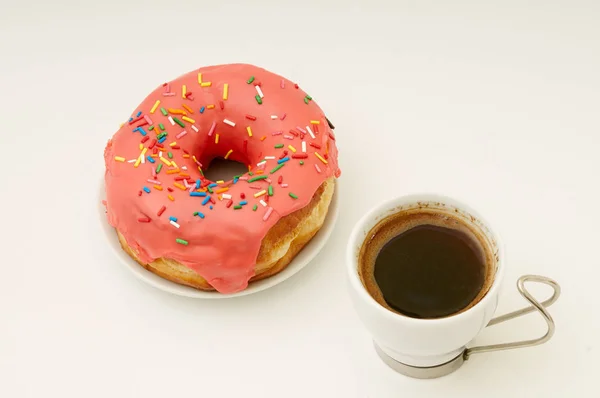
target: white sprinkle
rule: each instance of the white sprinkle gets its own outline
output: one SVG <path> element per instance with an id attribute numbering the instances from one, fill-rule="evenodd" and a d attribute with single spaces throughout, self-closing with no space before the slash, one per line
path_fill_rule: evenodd
<path id="1" fill-rule="evenodd" d="M 304 141 L 302 141 L 302 152 L 305 153 L 306 153 L 307 149 L 306 148 L 306 142 Z"/>
<path id="2" fill-rule="evenodd" d="M 180 228 L 180 225 L 174 221 L 172 220 L 171 219 L 170 224 L 172 224 L 174 227 L 179 228 Z"/>
<path id="3" fill-rule="evenodd" d="M 161 151 L 159 151 L 159 158 L 163 156 L 163 152 Z"/>
<path id="4" fill-rule="evenodd" d="M 214 133 L 216 126 L 216 122 L 213 121 L 213 122 L 210 129 L 209 128 L 208 136 L 212 136 L 213 132 Z"/>
<path id="5" fill-rule="evenodd" d="M 171 125 L 175 125 L 175 123 L 172 117 L 170 116 L 168 116 L 168 120 L 170 121 Z"/>
<path id="6" fill-rule="evenodd" d="M 261 206 L 262 204 L 265 208 L 267 206 L 266 202 L 263 201 L 265 200 L 260 200 Z"/>
<path id="7" fill-rule="evenodd" d="M 241 177 L 238 179 L 244 181 L 248 180 L 248 177 L 243 176 L 245 177 Z"/>
<path id="8" fill-rule="evenodd" d="M 271 115 L 271 118 L 272 120 L 277 119 L 277 115 Z"/>
<path id="9" fill-rule="evenodd" d="M 294 136 L 288 135 L 283 135 L 283 138 L 291 140 L 295 139 L 294 138 Z"/>
<path id="10" fill-rule="evenodd" d="M 186 169 L 187 171 L 187 166 L 182 166 L 181 169 L 185 171 Z"/>
<path id="11" fill-rule="evenodd" d="M 258 94 L 261 99 L 264 98 L 264 95 L 260 87 L 261 86 L 256 85 L 255 87 L 257 92 L 258 92 Z"/>
<path id="12" fill-rule="evenodd" d="M 310 135 L 312 139 L 315 139 L 315 136 L 310 127 L 311 126 L 306 126 L 306 128 Z"/>
<path id="13" fill-rule="evenodd" d="M 183 182 L 185 187 L 187 188 L 191 187 L 190 186 L 184 178 Z"/>
<path id="14" fill-rule="evenodd" d="M 183 131 L 176 135 L 176 139 L 178 139 L 186 135 L 187 133 L 186 129 L 185 131 L 184 129 Z"/>
<path id="15" fill-rule="evenodd" d="M 145 164 L 145 156 L 144 156 L 140 154 L 141 164 Z"/>
<path id="16" fill-rule="evenodd" d="M 308 133 L 305 131 L 307 130 L 305 130 L 299 126 L 296 126 L 296 130 L 297 129 L 304 134 Z"/>
<path id="17" fill-rule="evenodd" d="M 275 156 L 265 156 L 265 160 L 272 160 L 276 158 Z"/>
<path id="18" fill-rule="evenodd" d="M 133 163 L 137 161 L 137 157 L 136 159 L 128 160 L 127 162 L 129 163 Z"/>
<path id="19" fill-rule="evenodd" d="M 262 161 L 258 163 L 257 162 L 257 167 L 259 167 L 264 164 L 266 164 L 266 160 L 264 160 Z"/>
<path id="20" fill-rule="evenodd" d="M 287 188 L 288 186 L 288 184 L 287 183 L 283 183 L 279 185 L 283 188 Z"/>
<path id="21" fill-rule="evenodd" d="M 223 121 L 224 123 L 229 125 L 233 127 L 235 126 L 235 123 L 227 119 L 224 119 Z"/>
<path id="22" fill-rule="evenodd" d="M 224 199 L 230 199 L 233 197 L 229 194 L 223 193 L 222 196 Z"/>
<path id="23" fill-rule="evenodd" d="M 280 135 L 284 132 L 281 131 L 276 131 L 272 133 L 273 136 Z"/>
<path id="24" fill-rule="evenodd" d="M 198 128 L 194 125 L 191 125 L 191 127 L 195 132 L 199 132 Z"/>
<path id="25" fill-rule="evenodd" d="M 318 173 L 321 173 L 321 170 L 317 164 L 314 164 L 315 168 Z"/>
<path id="26" fill-rule="evenodd" d="M 190 186 L 189 184 L 188 192 L 192 192 L 195 188 L 195 184 L 191 184 Z"/>
<path id="27" fill-rule="evenodd" d="M 271 207 L 269 207 L 266 212 L 263 218 L 263 221 L 267 221 L 271 214 L 273 210 L 273 208 Z"/>

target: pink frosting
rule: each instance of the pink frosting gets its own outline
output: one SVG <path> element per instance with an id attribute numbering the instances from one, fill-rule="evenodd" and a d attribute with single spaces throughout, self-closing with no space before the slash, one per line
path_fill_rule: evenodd
<path id="1" fill-rule="evenodd" d="M 252 276 L 262 240 L 270 228 L 281 218 L 307 205 L 320 185 L 330 176 L 340 177 L 334 135 L 323 112 L 309 96 L 291 81 L 258 67 L 245 64 L 231 64 L 206 67 L 186 74 L 157 88 L 141 103 L 108 143 L 104 151 L 107 215 L 109 223 L 123 234 L 128 244 L 136 250 L 142 262 L 148 263 L 162 257 L 174 259 L 200 274 L 219 292 L 232 293 L 245 289 Z M 208 166 L 213 158 L 226 157 L 250 166 L 253 174 L 245 173 L 239 180 L 220 183 L 208 192 L 207 185 L 215 182 L 204 179 L 198 165 Z M 155 141 L 162 130 L 158 125 L 163 123 L 167 136 L 162 145 Z M 127 162 L 140 158 L 142 152 L 145 148 L 144 162 Z M 289 158 L 282 167 L 274 171 L 281 159 Z M 253 196 L 264 190 L 268 192 L 258 197 Z M 264 175 L 267 179 L 250 180 Z M 208 196 L 213 201 L 203 204 Z M 202 187 L 196 190 L 197 179 Z M 269 197 L 269 185 L 274 191 Z M 164 117 L 161 108 L 169 114 Z"/>

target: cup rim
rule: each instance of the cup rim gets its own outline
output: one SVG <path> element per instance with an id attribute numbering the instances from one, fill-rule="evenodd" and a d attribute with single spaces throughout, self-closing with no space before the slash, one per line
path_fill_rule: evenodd
<path id="1" fill-rule="evenodd" d="M 504 247 L 501 238 L 496 229 L 492 229 L 487 218 L 481 216 L 479 212 L 468 203 L 459 198 L 433 193 L 424 192 L 398 196 L 393 198 L 382 201 L 365 213 L 356 223 L 352 229 L 346 250 L 346 265 L 349 276 L 350 285 L 359 295 L 362 300 L 372 305 L 379 314 L 393 321 L 401 321 L 415 325 L 438 324 L 443 324 L 460 321 L 465 319 L 486 306 L 489 301 L 496 297 L 504 277 L 505 261 Z M 435 201 L 452 205 L 476 217 L 484 225 L 488 228 L 496 243 L 498 260 L 496 264 L 497 269 L 491 287 L 482 299 L 469 309 L 460 313 L 440 318 L 414 318 L 394 312 L 380 305 L 367 291 L 359 277 L 357 259 L 355 248 L 365 225 L 379 214 L 398 205 L 400 203 L 414 203 Z M 362 245 L 364 239 L 360 239 Z"/>

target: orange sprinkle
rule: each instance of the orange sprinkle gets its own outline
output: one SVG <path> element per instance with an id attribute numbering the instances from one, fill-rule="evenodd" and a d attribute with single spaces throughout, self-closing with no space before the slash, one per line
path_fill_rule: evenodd
<path id="1" fill-rule="evenodd" d="M 168 198 L 172 201 L 174 201 L 174 199 L 172 195 L 168 195 Z"/>
<path id="2" fill-rule="evenodd" d="M 173 185 L 178 188 L 182 190 L 186 190 L 186 187 L 183 185 L 179 183 L 175 182 L 174 181 Z"/>
<path id="3" fill-rule="evenodd" d="M 217 194 L 220 194 L 228 191 L 230 189 L 227 187 L 223 188 L 221 188 L 217 190 L 215 190 L 216 195 Z"/>
<path id="4" fill-rule="evenodd" d="M 158 158 L 158 154 L 151 154 L 150 156 L 153 158 Z"/>
<path id="5" fill-rule="evenodd" d="M 153 187 L 158 190 L 161 191 L 163 190 L 163 187 L 159 185 L 154 185 Z"/>
<path id="6" fill-rule="evenodd" d="M 182 104 L 183 107 L 191 114 L 193 114 L 193 110 L 188 106 L 186 104 Z"/>
<path id="7" fill-rule="evenodd" d="M 266 139 L 266 136 L 263 136 L 263 138 L 262 136 L 260 140 L 263 141 Z"/>
<path id="8" fill-rule="evenodd" d="M 260 169 L 258 170 L 253 174 L 263 174 L 264 170 Z"/>
<path id="9" fill-rule="evenodd" d="M 183 116 L 182 118 L 183 120 L 188 122 L 191 123 L 195 123 L 195 120 L 187 117 L 188 116 Z"/>
<path id="10" fill-rule="evenodd" d="M 230 149 L 225 156 L 224 159 L 228 159 L 228 158 L 231 154 L 233 151 L 234 150 Z"/>
<path id="11" fill-rule="evenodd" d="M 219 134 L 216 134 L 215 137 L 215 144 L 218 144 L 219 140 Z"/>
<path id="12" fill-rule="evenodd" d="M 168 108 L 168 112 L 172 114 L 182 115 L 186 115 L 188 114 L 184 111 L 179 109 Z"/>
<path id="13" fill-rule="evenodd" d="M 171 169 L 166 171 L 167 174 L 175 174 L 179 172 L 180 171 L 177 167 L 176 169 Z"/>
<path id="14" fill-rule="evenodd" d="M 184 153 L 183 158 L 190 158 L 190 155 L 189 154 L 185 154 Z"/>
<path id="15" fill-rule="evenodd" d="M 180 172 L 179 175 L 183 177 L 190 177 L 190 175 L 186 173 Z"/>
<path id="16" fill-rule="evenodd" d="M 213 104 L 209 104 L 211 105 L 207 105 L 206 108 L 208 109 L 212 109 L 216 106 Z"/>

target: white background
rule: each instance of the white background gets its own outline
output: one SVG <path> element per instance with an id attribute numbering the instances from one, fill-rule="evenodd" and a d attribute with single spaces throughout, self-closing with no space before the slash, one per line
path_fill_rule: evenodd
<path id="1" fill-rule="evenodd" d="M 241 5 L 222 1 L 159 2 L 131 0 L 118 2 L 2 1 L 0 16 L 0 210 L 2 255 L 0 281 L 0 397 L 8 397 L 431 397 L 596 397 L 600 396 L 598 259 L 600 115 L 600 3 L 596 1 L 392 1 L 258 0 Z M 204 301 L 174 297 L 142 284 L 115 260 L 100 233 L 96 199 L 106 141 L 146 94 L 160 83 L 201 66 L 228 62 L 252 62 L 297 81 L 315 98 L 336 126 L 342 167 L 340 219 L 329 243 L 313 263 L 285 283 L 255 295 L 232 300 Z M 344 278 L 343 252 L 352 226 L 364 212 L 383 199 L 418 191 L 432 191 L 462 198 L 480 210 L 498 228 L 507 245 L 509 267 L 499 313 L 524 305 L 513 284 L 522 273 L 539 273 L 556 279 L 563 286 L 563 296 L 551 310 L 558 326 L 554 339 L 540 347 L 475 356 L 458 373 L 433 381 L 417 381 L 395 374 L 380 362 L 348 299 Z M 545 328 L 538 315 L 487 330 L 476 343 L 535 337 Z"/>

